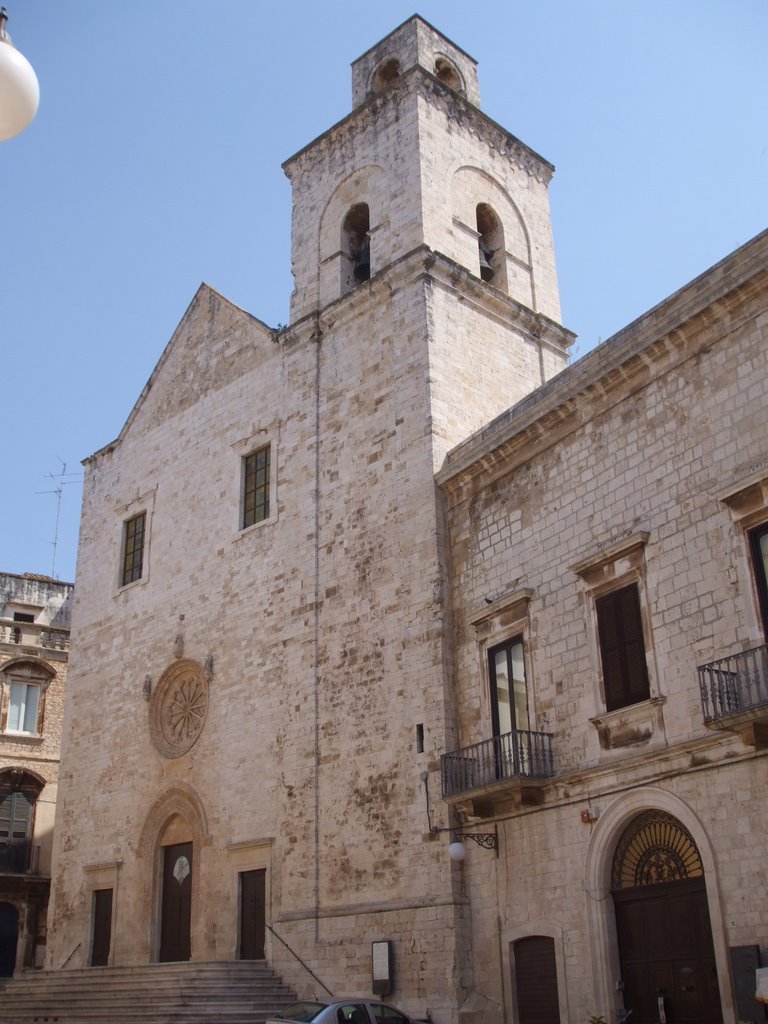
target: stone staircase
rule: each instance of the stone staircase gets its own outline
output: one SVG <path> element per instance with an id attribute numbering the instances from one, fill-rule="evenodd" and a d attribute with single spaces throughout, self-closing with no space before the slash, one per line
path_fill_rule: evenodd
<path id="1" fill-rule="evenodd" d="M 0 1021 L 4 1024 L 263 1024 L 266 1016 L 290 1004 L 296 997 L 264 962 L 235 961 L 231 962 L 157 964 L 129 967 L 114 967 L 28 972 L 8 980 L 0 990 Z"/>

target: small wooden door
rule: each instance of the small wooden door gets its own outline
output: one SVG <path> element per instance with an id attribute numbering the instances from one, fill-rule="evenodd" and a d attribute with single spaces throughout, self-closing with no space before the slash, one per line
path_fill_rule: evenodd
<path id="1" fill-rule="evenodd" d="M 161 962 L 185 961 L 190 959 L 191 951 L 190 932 L 191 924 L 192 874 L 192 843 L 181 843 L 168 846 L 163 849 L 163 876 L 161 922 L 161 938 L 159 956 Z"/>
<path id="2" fill-rule="evenodd" d="M 547 936 L 528 936 L 513 943 L 514 981 L 517 1006 L 517 1019 L 520 1024 L 560 1024 L 560 1015 L 555 946 L 554 939 Z"/>
<path id="3" fill-rule="evenodd" d="M 91 966 L 108 966 L 111 940 L 113 889 L 95 890 L 93 894 L 93 935 L 91 959 Z"/>
<path id="4" fill-rule="evenodd" d="M 8 903 L 0 903 L 0 977 L 12 977 L 15 968 L 19 927 L 19 920 L 18 913 L 15 907 Z"/>
<path id="5" fill-rule="evenodd" d="M 614 892 L 625 1007 L 632 1010 L 632 1024 L 657 1024 L 660 1019 L 659 999 L 662 999 L 667 1024 L 722 1024 L 722 1013 L 704 878 L 698 878 Z"/>
<path id="6" fill-rule="evenodd" d="M 259 869 L 240 873 L 240 929 L 239 958 L 243 960 L 257 960 L 264 959 L 265 953 L 265 891 L 266 869 Z"/>

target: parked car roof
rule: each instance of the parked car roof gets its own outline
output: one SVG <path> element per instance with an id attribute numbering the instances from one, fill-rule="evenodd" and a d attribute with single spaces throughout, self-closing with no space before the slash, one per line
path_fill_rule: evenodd
<path id="1" fill-rule="evenodd" d="M 415 1024 L 415 1021 L 406 1014 L 391 1005 L 358 997 L 348 998 L 326 1002 L 311 1000 L 300 1001 L 267 1018 L 266 1024 L 284 1024 L 289 1021 L 293 1024 Z"/>

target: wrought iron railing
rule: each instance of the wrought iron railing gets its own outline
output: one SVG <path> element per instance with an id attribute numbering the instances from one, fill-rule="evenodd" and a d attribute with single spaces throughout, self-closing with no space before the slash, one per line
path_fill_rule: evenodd
<path id="1" fill-rule="evenodd" d="M 768 644 L 700 666 L 698 670 L 702 706 L 705 721 L 714 721 L 753 709 L 768 705 Z"/>
<path id="2" fill-rule="evenodd" d="M 520 730 L 516 730 L 443 755 L 441 759 L 442 793 L 444 797 L 451 797 L 482 788 L 501 781 L 519 778 L 551 778 L 554 774 L 554 764 L 552 750 L 552 734 Z"/>
<path id="3" fill-rule="evenodd" d="M 0 873 L 9 874 L 37 874 L 39 870 L 40 845 L 31 843 L 27 840 L 0 840 Z"/>
<path id="4" fill-rule="evenodd" d="M 68 651 L 69 647 L 69 630 L 33 623 L 0 621 L 0 643 L 37 647 L 48 650 Z"/>

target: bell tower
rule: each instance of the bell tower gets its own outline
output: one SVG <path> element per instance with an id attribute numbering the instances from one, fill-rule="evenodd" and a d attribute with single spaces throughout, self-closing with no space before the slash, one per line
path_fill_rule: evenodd
<path id="1" fill-rule="evenodd" d="M 422 951 L 432 1006 L 453 1019 L 471 989 L 469 935 L 458 879 L 447 857 L 448 808 L 440 800 L 440 754 L 455 748 L 450 609 L 445 600 L 445 580 L 450 571 L 445 517 L 434 476 L 448 452 L 563 368 L 573 336 L 561 326 L 547 193 L 552 166 L 481 112 L 475 60 L 416 15 L 355 61 L 352 67 L 352 112 L 283 165 L 293 187 L 291 323 L 281 336 L 293 359 L 313 358 L 312 391 L 302 392 L 302 415 L 315 429 L 313 552 L 303 560 L 315 573 L 317 644 L 317 819 L 325 835 L 344 835 L 344 859 L 319 845 L 306 858 L 316 864 L 318 906 L 333 907 L 338 899 L 377 909 L 405 906 L 393 938 Z M 378 926 L 362 912 L 355 926 L 366 938 Z"/>
<path id="2" fill-rule="evenodd" d="M 327 310 L 350 295 L 355 303 L 408 262 L 421 267 L 422 285 L 431 280 L 424 325 L 431 356 L 430 374 L 450 389 L 457 370 L 465 370 L 475 383 L 463 397 L 452 394 L 450 401 L 466 401 L 462 421 L 444 438 L 450 447 L 564 367 L 573 336 L 559 325 L 560 311 L 547 192 L 553 166 L 481 112 L 476 61 L 421 18 L 415 15 L 352 64 L 352 113 L 285 163 L 293 188 L 292 263 L 295 285 L 291 307 L 291 323 Z M 435 377 L 443 354 L 447 362 Z"/>

